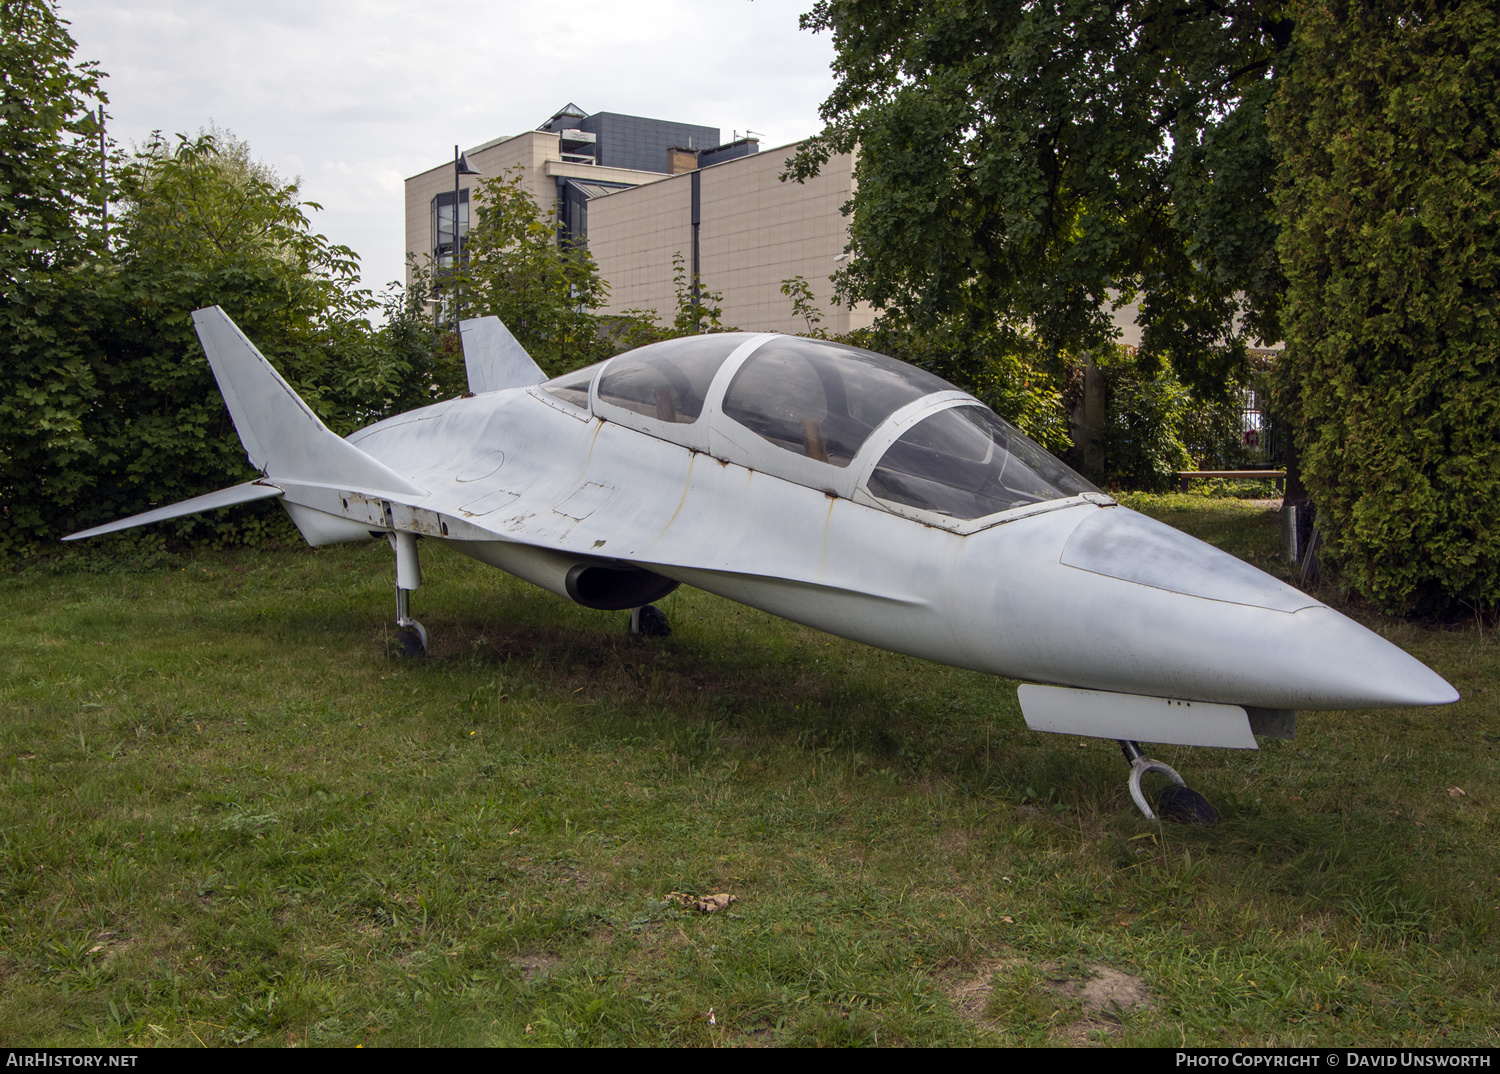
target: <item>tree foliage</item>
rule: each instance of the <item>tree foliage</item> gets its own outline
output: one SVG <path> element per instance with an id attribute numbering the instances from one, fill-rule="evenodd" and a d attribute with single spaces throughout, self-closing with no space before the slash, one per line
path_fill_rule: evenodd
<path id="1" fill-rule="evenodd" d="M 1297 63 L 1275 111 L 1273 131 L 1284 162 L 1277 202 L 1285 218 L 1279 249 L 1289 277 L 1283 407 L 1296 407 L 1306 436 L 1303 463 L 1327 550 L 1357 587 L 1389 609 L 1439 609 L 1455 603 L 1493 606 L 1500 601 L 1500 149 L 1500 18 L 1487 0 L 1335 0 L 1307 5 L 1298 18 Z"/>
<path id="2" fill-rule="evenodd" d="M 657 310 L 629 310 L 611 317 L 597 313 L 607 300 L 609 290 L 586 247 L 558 243 L 555 218 L 536 203 L 524 186 L 524 176 L 517 171 L 478 181 L 476 220 L 464 243 L 465 255 L 457 271 L 424 264 L 414 274 L 418 289 L 438 299 L 442 320 L 451 323 L 454 302 L 465 317 L 491 315 L 499 317 L 548 375 L 556 375 L 604 359 L 617 351 L 689 334 L 734 330 L 721 323 L 723 296 L 689 277 L 682 254 L 673 257 L 676 303 L 671 324 L 660 324 Z"/>
<path id="3" fill-rule="evenodd" d="M 94 65 L 73 63 L 74 43 L 49 0 L 0 0 L 0 545 L 17 525 L 35 523 L 24 504 L 35 492 L 42 475 L 55 471 L 55 492 L 65 498 L 76 494 L 93 451 L 81 420 L 98 391 L 87 340 L 90 311 L 83 297 L 95 281 L 91 268 L 102 247 L 100 204 L 104 193 L 95 104 L 104 100 L 100 74 Z"/>
<path id="4" fill-rule="evenodd" d="M 253 159 L 249 146 L 229 132 L 214 127 L 193 138 L 178 134 L 175 145 L 159 132 L 119 170 L 117 177 L 126 209 L 125 227 L 119 234 L 127 250 L 138 256 L 149 253 L 162 258 L 196 263 L 243 253 L 278 258 L 293 267 L 300 262 L 321 268 L 332 278 L 349 280 L 356 261 L 346 248 L 330 246 L 311 233 L 303 208 L 320 208 L 314 203 L 299 201 L 297 183 L 284 183 L 274 169 Z"/>
<path id="5" fill-rule="evenodd" d="M 103 185 L 95 104 L 106 102 L 96 64 L 72 62 L 75 46 L 53 4 L 45 0 L 0 0 L 0 267 L 8 298 L 23 274 L 73 266 L 90 259 L 99 249 Z"/>
<path id="6" fill-rule="evenodd" d="M 538 205 L 524 186 L 524 175 L 518 170 L 478 181 L 475 223 L 464 241 L 466 254 L 457 270 L 423 266 L 415 273 L 419 285 L 441 300 L 444 320 L 451 322 L 453 303 L 458 303 L 464 317 L 496 315 L 550 376 L 605 358 L 614 351 L 601 336 L 597 310 L 607 299 L 608 289 L 586 248 L 558 244 L 554 218 Z"/>
<path id="7" fill-rule="evenodd" d="M 897 316 L 880 317 L 872 328 L 857 330 L 841 340 L 904 360 L 925 369 L 976 396 L 1039 443 L 1060 456 L 1069 447 L 1069 426 L 1060 382 L 1051 373 L 1035 334 L 1011 331 L 1004 326 L 968 324 L 957 318 L 946 318 L 922 329 Z"/>
<path id="8" fill-rule="evenodd" d="M 834 34 L 837 86 L 822 108 L 826 129 L 801 150 L 788 174 L 806 178 L 834 151 L 857 151 L 849 265 L 842 277 L 842 295 L 870 302 L 920 330 L 943 322 L 981 331 L 1029 331 L 1052 354 L 1096 348 L 1113 338 L 1109 315 L 1112 303 L 1139 300 L 1144 334 L 1140 354 L 1149 365 L 1166 356 L 1199 391 L 1216 392 L 1243 363 L 1246 331 L 1275 340 L 1280 282 L 1269 193 L 1271 161 L 1263 120 L 1291 29 L 1274 0 L 1130 0 L 1106 6 L 1082 0 L 958 0 L 939 4 L 820 0 L 802 25 Z"/>
<path id="9" fill-rule="evenodd" d="M 857 151 L 851 260 L 841 293 L 871 302 L 919 333 L 954 325 L 980 339 L 998 321 L 1002 331 L 1034 332 L 1049 355 L 1104 355 L 1110 299 L 1138 299 L 1144 332 L 1138 376 L 1112 371 L 1122 406 L 1154 417 L 1125 437 L 1147 470 L 1165 467 L 1159 430 L 1176 405 L 1156 368 L 1172 371 L 1203 405 L 1242 379 L 1248 339 L 1288 341 L 1278 380 L 1277 417 L 1291 432 L 1288 496 L 1303 496 L 1297 462 L 1317 508 L 1326 551 L 1358 589 L 1389 609 L 1500 601 L 1497 337 L 1497 12 L 1485 0 L 1125 0 L 1108 6 L 1070 0 L 874 4 L 873 0 L 820 0 L 803 26 L 834 33 L 838 85 L 824 106 L 825 131 L 801 150 L 788 175 L 806 177 L 833 151 Z"/>
<path id="10" fill-rule="evenodd" d="M 127 202 L 118 233 L 115 321 L 125 328 L 133 324 L 159 335 L 170 356 L 162 359 L 209 376 L 190 323 L 191 309 L 221 304 L 332 428 L 344 434 L 399 407 L 430 401 L 426 372 L 416 373 L 392 355 L 367 320 L 379 304 L 360 286 L 357 254 L 313 231 L 307 212 L 321 207 L 301 200 L 297 182 L 283 183 L 273 171 L 253 161 L 246 145 L 218 132 L 178 138 L 174 148 L 157 138 L 122 170 L 121 187 Z"/>
<path id="11" fill-rule="evenodd" d="M 432 401 L 438 362 L 402 297 L 393 295 L 387 327 L 377 332 L 367 320 L 377 303 L 358 285 L 357 257 L 312 230 L 295 183 L 283 183 L 231 138 L 207 134 L 170 145 L 159 137 L 117 171 L 123 202 L 111 253 L 72 273 L 68 307 L 53 310 L 54 322 L 70 325 L 75 392 L 55 405 L 78 447 L 73 453 L 59 450 L 59 438 L 33 422 L 7 428 L 6 529 L 0 542 L 12 549 L 253 477 L 192 326 L 191 310 L 221 305 L 330 427 L 343 434 L 381 417 Z M 169 532 L 199 540 L 240 541 L 261 534 L 271 513 L 253 508 L 234 514 L 164 523 Z"/>

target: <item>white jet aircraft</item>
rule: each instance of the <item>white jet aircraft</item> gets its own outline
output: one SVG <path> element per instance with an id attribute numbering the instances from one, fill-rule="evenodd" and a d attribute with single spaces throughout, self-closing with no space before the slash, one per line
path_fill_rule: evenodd
<path id="1" fill-rule="evenodd" d="M 263 498 L 278 498 L 311 546 L 387 536 L 395 550 L 397 620 L 409 656 L 426 650 L 426 632 L 409 614 L 409 596 L 420 584 L 417 539 L 434 540 L 593 609 L 632 611 L 632 630 L 663 633 L 667 623 L 651 603 L 684 583 L 871 646 L 1018 680 L 1021 709 L 1030 729 L 1117 739 L 1131 765 L 1129 791 L 1146 818 L 1154 818 L 1140 779 L 1155 770 L 1175 784 L 1157 803 L 1162 810 L 1212 823 L 1214 810 L 1172 769 L 1143 755 L 1139 741 L 1254 749 L 1257 734 L 1291 737 L 1297 711 L 1451 704 L 1457 691 L 1414 658 L 1318 601 L 1221 551 L 1115 503 L 973 397 L 921 369 L 875 353 L 816 339 L 745 333 L 699 335 L 656 343 L 549 381 L 497 318 L 481 318 L 461 325 L 470 393 L 371 425 L 343 440 L 329 431 L 223 312 L 216 307 L 194 312 L 196 328 L 257 480 L 72 535 L 76 539 Z"/>

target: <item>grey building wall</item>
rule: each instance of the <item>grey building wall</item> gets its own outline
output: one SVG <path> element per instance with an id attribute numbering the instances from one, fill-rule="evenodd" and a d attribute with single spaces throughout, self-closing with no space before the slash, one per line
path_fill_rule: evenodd
<path id="1" fill-rule="evenodd" d="M 651 119 L 601 111 L 578 121 L 577 128 L 597 135 L 597 162 L 601 165 L 659 172 L 667 171 L 667 149 L 674 146 L 690 146 L 700 149 L 719 146 L 720 129 L 703 126 Z"/>
<path id="2" fill-rule="evenodd" d="M 707 149 L 699 155 L 699 167 L 706 167 L 759 152 L 759 138 L 742 138 L 734 142 Z"/>

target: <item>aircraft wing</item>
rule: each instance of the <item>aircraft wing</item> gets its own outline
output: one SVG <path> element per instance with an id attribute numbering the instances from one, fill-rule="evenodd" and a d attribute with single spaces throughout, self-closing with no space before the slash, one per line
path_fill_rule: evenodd
<path id="1" fill-rule="evenodd" d="M 210 493 L 171 505 L 155 509 L 66 536 L 62 540 L 69 541 L 88 538 L 195 513 L 282 496 L 282 488 L 257 480 Z"/>

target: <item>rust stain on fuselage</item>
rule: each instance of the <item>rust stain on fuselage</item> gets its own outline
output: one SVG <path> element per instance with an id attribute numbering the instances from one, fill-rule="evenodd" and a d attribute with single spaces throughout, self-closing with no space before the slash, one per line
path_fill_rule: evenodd
<path id="1" fill-rule="evenodd" d="M 589 471 L 597 441 L 605 423 L 604 419 L 595 417 L 596 424 L 593 433 L 590 438 L 588 451 L 581 469 L 574 478 L 575 485 L 586 477 Z"/>
<path id="2" fill-rule="evenodd" d="M 692 484 L 693 472 L 697 457 L 699 456 L 699 452 L 690 452 L 689 463 L 683 484 L 683 488 L 679 501 L 670 517 L 660 531 L 662 536 L 672 527 L 686 502 Z"/>

